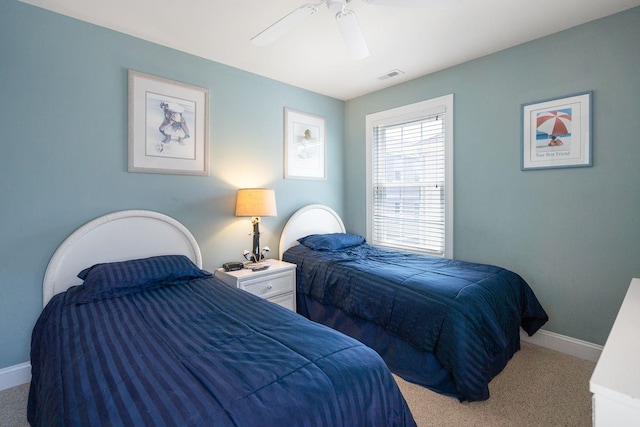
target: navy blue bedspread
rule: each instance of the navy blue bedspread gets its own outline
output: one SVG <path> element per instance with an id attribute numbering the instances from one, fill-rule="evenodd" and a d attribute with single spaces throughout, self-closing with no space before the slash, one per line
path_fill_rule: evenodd
<path id="1" fill-rule="evenodd" d="M 548 317 L 528 284 L 517 274 L 499 267 L 384 249 L 364 244 L 334 251 L 314 251 L 303 245 L 296 245 L 285 252 L 283 259 L 298 265 L 297 286 L 299 298 L 308 298 L 327 307 L 335 307 L 351 318 L 359 318 L 383 327 L 390 334 L 410 344 L 421 352 L 432 353 L 452 377 L 458 393 L 446 392 L 463 400 L 484 400 L 489 397 L 488 384 L 520 347 L 519 332 L 520 325 L 531 336 L 547 321 Z M 306 313 L 313 320 L 314 313 Z"/>
<path id="2" fill-rule="evenodd" d="M 34 329 L 32 337 L 32 379 L 28 408 L 28 421 L 35 426 L 97 426 L 101 425 L 158 426 L 414 426 L 415 422 L 388 368 L 375 352 L 355 340 L 255 296 L 229 287 L 212 277 L 179 285 L 162 287 L 80 305 L 74 300 L 80 285 L 54 297 L 44 310 Z"/>

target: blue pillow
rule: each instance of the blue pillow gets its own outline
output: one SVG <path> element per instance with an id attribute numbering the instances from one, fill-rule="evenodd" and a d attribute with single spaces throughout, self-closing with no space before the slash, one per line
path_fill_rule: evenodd
<path id="1" fill-rule="evenodd" d="M 331 233 L 329 234 L 317 234 L 311 235 L 298 239 L 301 244 L 313 250 L 324 251 L 339 250 L 363 244 L 365 241 L 364 237 L 355 234 L 345 233 Z"/>
<path id="2" fill-rule="evenodd" d="M 175 284 L 182 284 L 194 279 L 211 276 L 209 272 L 199 269 L 189 258 L 183 255 L 168 255 L 118 262 L 96 264 L 81 271 L 78 275 L 84 282 L 76 299 L 79 302 L 87 302 L 125 295 L 135 292 Z"/>

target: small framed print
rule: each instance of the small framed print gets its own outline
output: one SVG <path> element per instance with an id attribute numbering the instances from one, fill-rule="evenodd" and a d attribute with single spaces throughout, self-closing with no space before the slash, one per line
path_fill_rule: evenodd
<path id="1" fill-rule="evenodd" d="M 209 114 L 208 110 L 209 92 L 205 89 L 129 70 L 128 81 L 128 172 L 195 175 L 209 175 Z"/>
<path id="2" fill-rule="evenodd" d="M 532 103 L 522 105 L 522 148 L 521 169 L 525 170 L 592 166 L 592 112 L 592 91 L 570 96 Z"/>
<path id="3" fill-rule="evenodd" d="M 325 129 L 325 118 L 285 108 L 284 113 L 284 131 L 285 135 L 284 148 L 285 157 L 284 162 L 284 179 L 326 180 L 326 152 Z"/>

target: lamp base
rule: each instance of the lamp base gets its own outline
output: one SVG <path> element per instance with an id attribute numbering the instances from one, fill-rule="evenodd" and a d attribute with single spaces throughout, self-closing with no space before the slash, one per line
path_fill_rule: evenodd
<path id="1" fill-rule="evenodd" d="M 267 254 L 270 252 L 270 247 L 266 246 L 262 248 L 262 249 L 258 254 L 250 252 L 251 251 L 245 250 L 244 249 L 243 256 L 247 261 L 248 261 L 252 263 L 257 263 L 262 261 L 266 259 Z"/>
<path id="2" fill-rule="evenodd" d="M 260 218 L 256 217 L 252 220 L 253 228 L 253 236 L 252 257 L 252 261 L 257 262 L 261 260 L 260 247 L 260 241 L 259 243 L 260 235 L 259 226 Z"/>
<path id="3" fill-rule="evenodd" d="M 260 235 L 259 226 L 260 218 L 255 216 L 252 220 L 253 228 L 253 242 L 252 251 L 245 250 L 243 253 L 243 257 L 248 261 L 252 262 L 257 263 L 265 259 L 270 250 L 268 246 L 263 247 L 260 251 L 260 243 L 259 239 Z"/>

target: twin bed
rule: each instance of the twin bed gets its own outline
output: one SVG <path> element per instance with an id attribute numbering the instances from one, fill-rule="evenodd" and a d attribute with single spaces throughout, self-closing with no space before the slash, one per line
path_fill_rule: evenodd
<path id="1" fill-rule="evenodd" d="M 204 270 L 198 243 L 184 226 L 168 216 L 148 211 L 124 211 L 106 215 L 83 225 L 60 245 L 49 263 L 43 285 L 44 309 L 32 332 L 32 376 L 27 418 L 32 425 L 324 425 L 411 426 L 416 424 L 388 368 L 404 378 L 464 401 L 488 399 L 488 384 L 519 348 L 519 327 L 532 335 L 548 318 L 527 284 L 513 272 L 496 267 L 384 250 L 368 245 L 361 237 L 346 233 L 341 218 L 328 206 L 311 205 L 297 211 L 286 224 L 280 240 L 280 257 L 297 265 L 298 314 L 223 283 Z"/>
<path id="2" fill-rule="evenodd" d="M 123 211 L 101 217 L 83 226 L 66 239 L 53 256 L 45 274 L 43 289 L 45 307 L 32 333 L 32 376 L 27 415 L 31 425 L 87 425 L 250 426 L 287 425 L 412 426 L 416 424 L 388 368 L 376 352 L 355 340 L 258 297 L 226 285 L 201 269 L 201 253 L 191 233 L 175 219 L 150 211 Z"/>
<path id="3" fill-rule="evenodd" d="M 282 260 L 297 264 L 297 309 L 300 314 L 347 334 L 375 349 L 384 359 L 392 371 L 409 381 L 420 384 L 440 393 L 471 401 L 488 399 L 489 394 L 488 384 L 504 367 L 520 346 L 520 327 L 531 336 L 549 319 L 527 283 L 515 273 L 498 267 L 385 249 L 368 245 L 361 236 L 345 233 L 344 224 L 336 212 L 324 205 L 309 205 L 294 213 L 284 227 L 279 247 Z"/>

